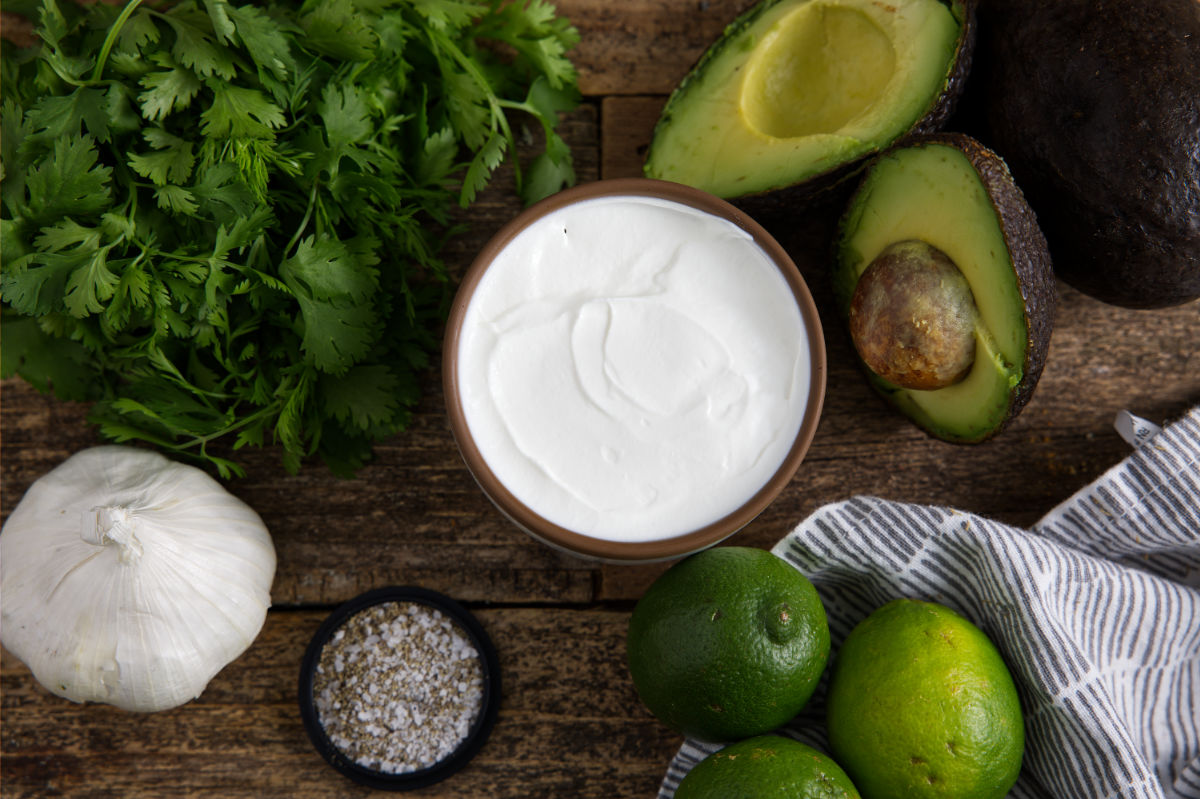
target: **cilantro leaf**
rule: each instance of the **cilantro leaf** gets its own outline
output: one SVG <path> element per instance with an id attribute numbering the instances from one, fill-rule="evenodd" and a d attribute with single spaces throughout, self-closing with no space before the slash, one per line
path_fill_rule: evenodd
<path id="1" fill-rule="evenodd" d="M 97 248 L 87 256 L 80 265 L 73 269 L 67 280 L 63 297 L 64 304 L 68 313 L 78 318 L 102 312 L 105 308 L 105 302 L 111 298 L 119 281 L 119 277 L 109 269 L 107 261 L 107 249 Z"/>
<path id="2" fill-rule="evenodd" d="M 375 133 L 375 126 L 370 118 L 370 111 L 360 92 L 353 84 L 347 83 L 339 85 L 331 83 L 325 87 L 321 100 L 317 105 L 317 111 L 322 120 L 326 136 L 327 144 L 312 142 L 314 153 L 313 168 L 323 170 L 332 176 L 337 176 L 340 170 L 340 163 L 343 158 L 348 158 L 363 172 L 374 172 L 380 161 L 388 158 L 370 145 Z"/>
<path id="3" fill-rule="evenodd" d="M 201 133 L 210 139 L 219 139 L 228 137 L 251 138 L 269 138 L 273 136 L 273 130 L 286 124 L 282 109 L 264 96 L 260 90 L 211 81 L 207 83 L 213 94 L 212 104 L 201 115 Z"/>
<path id="4" fill-rule="evenodd" d="M 235 224 L 237 220 L 255 212 L 259 206 L 253 194 L 242 178 L 241 172 L 235 163 L 222 162 L 198 168 L 197 178 L 192 185 L 188 187 L 199 206 L 199 211 L 209 217 L 217 224 Z"/>
<path id="5" fill-rule="evenodd" d="M 40 26 L 38 33 L 47 45 L 56 48 L 64 37 L 69 33 L 70 27 L 61 9 L 54 0 L 43 0 L 41 5 L 39 22 Z"/>
<path id="6" fill-rule="evenodd" d="M 43 252 L 30 253 L 7 263 L 4 272 L 0 276 L 0 289 L 8 305 L 18 313 L 33 317 L 40 317 L 65 311 L 64 298 L 68 281 L 75 270 L 81 267 L 88 259 L 88 251 L 78 250 L 65 253 Z"/>
<path id="7" fill-rule="evenodd" d="M 464 28 L 486 11 L 486 6 L 482 3 L 469 0 L 413 0 L 413 7 L 428 23 L 431 27 L 439 30 Z"/>
<path id="8" fill-rule="evenodd" d="M 168 133 L 160 128 L 148 128 L 143 131 L 143 136 L 149 144 L 158 149 L 148 153 L 129 153 L 128 162 L 131 169 L 150 180 L 157 186 L 163 186 L 168 183 L 183 184 L 190 178 L 195 159 L 190 142 Z"/>
<path id="9" fill-rule="evenodd" d="M 4 313 L 0 340 L 0 377 L 7 378 L 18 374 L 40 391 L 47 392 L 52 390 L 63 399 L 79 401 L 95 398 L 95 371 L 88 350 L 78 342 L 48 334 L 41 330 L 37 320 L 29 316 L 21 317 Z"/>
<path id="10" fill-rule="evenodd" d="M 142 77 L 139 82 L 144 90 L 137 97 L 144 117 L 150 121 L 160 121 L 174 111 L 186 109 L 204 85 L 191 69 L 174 66 L 168 69 L 150 73 Z"/>
<path id="11" fill-rule="evenodd" d="M 508 158 L 522 199 L 551 193 L 574 180 L 570 151 L 555 126 L 580 100 L 567 52 L 577 38 L 573 28 L 543 0 L 313 0 L 265 6 L 229 0 L 181 0 L 165 6 L 41 0 L 36 50 L 0 50 L 3 102 L 0 112 L 0 301 L 4 304 L 0 370 L 62 397 L 96 400 L 88 419 L 111 441 L 139 440 L 204 463 L 226 478 L 242 473 L 232 454 L 247 446 L 276 446 L 288 471 L 317 454 L 337 475 L 350 475 L 369 460 L 373 443 L 406 427 L 439 340 L 450 288 L 441 249 L 463 226 L 451 222 L 454 204 L 470 205 Z M 517 116 L 534 118 L 545 135 L 517 159 Z"/>
<path id="12" fill-rule="evenodd" d="M 158 207 L 172 213 L 193 216 L 198 212 L 199 206 L 193 194 L 183 187 L 176 185 L 158 185 L 155 190 L 154 195 Z"/>
<path id="13" fill-rule="evenodd" d="M 105 93 L 97 88 L 81 87 L 66 95 L 42 97 L 29 113 L 27 118 L 32 130 L 27 139 L 29 144 L 57 140 L 65 136 L 78 135 L 81 131 L 81 122 L 86 124 L 85 130 L 102 142 L 110 140 Z"/>
<path id="14" fill-rule="evenodd" d="M 121 50 L 131 54 L 158 43 L 161 35 L 159 30 L 154 23 L 151 12 L 144 8 L 138 8 L 128 19 L 119 33 L 118 43 Z"/>
<path id="15" fill-rule="evenodd" d="M 454 170 L 458 154 L 458 143 L 451 128 L 445 127 L 425 138 L 417 162 L 414 178 L 419 186 L 440 186 L 447 182 Z"/>
<path id="16" fill-rule="evenodd" d="M 575 108 L 581 100 L 578 87 L 573 84 L 555 85 L 546 75 L 539 75 L 530 85 L 526 100 L 531 112 L 552 128 L 556 126 L 559 115 Z"/>
<path id="17" fill-rule="evenodd" d="M 134 311 L 148 309 L 150 302 L 150 277 L 141 267 L 127 264 L 120 272 L 120 278 L 114 291 L 112 300 L 105 310 L 106 319 L 113 328 L 118 329 L 124 328 L 129 322 Z"/>
<path id="18" fill-rule="evenodd" d="M 219 43 L 226 44 L 233 36 L 236 29 L 230 17 L 230 7 L 226 0 L 204 0 L 204 4 L 213 27 L 214 34 Z"/>
<path id="19" fill-rule="evenodd" d="M 401 395 L 401 381 L 386 364 L 369 364 L 357 366 L 335 379 L 321 380 L 322 401 L 327 412 L 333 417 L 352 427 L 366 430 L 375 425 L 386 424 L 393 416 L 400 405 Z"/>
<path id="20" fill-rule="evenodd" d="M 545 76 L 551 87 L 562 88 L 573 85 L 576 80 L 576 70 L 565 54 L 579 41 L 579 32 L 564 19 L 557 16 L 554 5 L 544 0 L 525 0 L 506 4 L 480 24 L 480 34 L 505 42 L 529 61 L 531 68 Z"/>
<path id="21" fill-rule="evenodd" d="M 26 177 L 26 187 L 28 194 L 27 217 L 36 228 L 65 216 L 87 216 L 96 214 L 111 205 L 110 168 L 99 163 L 99 154 L 90 135 L 74 135 L 57 139 L 54 144 L 52 157 L 42 160 Z"/>
<path id="22" fill-rule="evenodd" d="M 528 203 L 533 203 L 550 196 L 558 191 L 562 186 L 574 183 L 575 175 L 573 165 L 569 158 L 557 159 L 547 151 L 538 155 L 527 170 L 521 190 L 522 198 Z"/>
<path id="23" fill-rule="evenodd" d="M 181 2 L 174 6 L 161 17 L 172 27 L 175 40 L 170 51 L 176 62 L 191 69 L 202 78 L 216 77 L 228 81 L 236 77 L 233 56 L 230 50 L 219 45 L 217 29 L 232 31 L 227 18 L 218 17 L 215 22 L 212 17 L 204 13 L 192 2 Z"/>
<path id="24" fill-rule="evenodd" d="M 378 286 L 377 273 L 359 260 L 345 243 L 331 239 L 315 241 L 311 238 L 299 243 L 295 254 L 280 266 L 280 277 L 299 301 L 303 334 L 302 348 L 311 364 L 322 371 L 343 374 L 368 351 L 374 338 L 376 314 L 368 301 Z"/>
<path id="25" fill-rule="evenodd" d="M 442 78 L 447 87 L 446 112 L 450 123 L 457 132 L 458 136 L 469 149 L 477 151 L 485 146 L 494 131 L 488 89 L 473 76 L 448 64 L 443 71 Z"/>
<path id="26" fill-rule="evenodd" d="M 356 13 L 355 4 L 349 0 L 328 0 L 315 4 L 315 8 L 301 18 L 300 23 L 307 34 L 305 46 L 317 53 L 350 62 L 365 61 L 371 58 L 375 51 L 378 41 L 364 15 Z"/>
<path id="27" fill-rule="evenodd" d="M 489 139 L 481 146 L 469 166 L 463 182 L 460 198 L 460 205 L 465 208 L 473 202 L 477 194 L 487 183 L 492 173 L 503 160 L 508 142 L 506 138 L 499 133 L 493 133 Z"/>
<path id="28" fill-rule="evenodd" d="M 227 6 L 226 13 L 233 24 L 236 34 L 259 69 L 268 71 L 276 78 L 282 80 L 296 67 L 291 52 L 289 38 L 265 12 L 253 6 Z"/>
<path id="29" fill-rule="evenodd" d="M 94 250 L 98 248 L 101 238 L 101 231 L 97 228 L 88 227 L 80 224 L 71 219 L 67 218 L 41 230 L 34 243 L 39 250 L 50 252 L 59 252 L 69 248 L 82 248 L 90 250 Z"/>

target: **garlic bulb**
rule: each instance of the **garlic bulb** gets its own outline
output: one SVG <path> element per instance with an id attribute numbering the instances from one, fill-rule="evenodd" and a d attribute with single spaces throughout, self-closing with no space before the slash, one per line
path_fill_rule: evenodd
<path id="1" fill-rule="evenodd" d="M 212 677 L 250 645 L 265 622 L 276 561 L 273 543 L 259 515 L 199 469 L 172 461 L 156 452 L 122 446 L 102 446 L 80 451 L 32 484 L 0 531 L 0 640 L 50 692 L 74 701 L 102 701 L 128 710 L 151 711 L 174 707 L 198 696 Z"/>

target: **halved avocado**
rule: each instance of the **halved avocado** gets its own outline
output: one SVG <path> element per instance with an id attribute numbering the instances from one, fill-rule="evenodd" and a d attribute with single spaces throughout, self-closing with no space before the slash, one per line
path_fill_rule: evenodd
<path id="1" fill-rule="evenodd" d="M 939 130 L 953 108 L 968 72 L 973 41 L 975 0 L 763 0 L 733 22 L 690 71 L 669 98 L 654 131 L 644 167 L 646 176 L 687 184 L 729 199 L 797 186 L 824 188 L 849 174 L 867 158 L 908 133 Z"/>
<path id="2" fill-rule="evenodd" d="M 839 223 L 831 275 L 835 297 L 870 383 L 886 400 L 932 436 L 957 444 L 984 441 L 1003 429 L 1028 402 L 1042 371 L 1051 335 L 1056 292 L 1050 256 L 1035 217 L 1001 158 L 977 141 L 962 134 L 936 134 L 910 138 L 871 162 Z M 966 363 L 955 362 L 966 350 L 971 353 Z"/>

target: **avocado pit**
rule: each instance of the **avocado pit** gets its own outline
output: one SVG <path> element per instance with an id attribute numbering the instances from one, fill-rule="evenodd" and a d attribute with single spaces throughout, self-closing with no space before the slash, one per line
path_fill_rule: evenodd
<path id="1" fill-rule="evenodd" d="M 865 357 L 857 358 L 869 383 L 887 403 L 933 437 L 952 443 L 978 444 L 1001 432 L 1031 398 L 1047 356 L 1056 297 L 1050 257 L 1035 216 L 999 155 L 962 133 L 915 136 L 870 162 L 839 223 L 831 279 L 837 305 L 849 329 L 852 303 L 859 292 L 857 316 L 863 316 L 872 287 L 858 284 L 876 259 L 887 262 L 906 249 L 920 261 L 942 260 L 928 250 L 936 248 L 952 262 L 971 288 L 943 293 L 933 305 L 943 310 L 933 317 L 945 325 L 957 314 L 974 319 L 972 337 L 958 324 L 958 332 L 941 331 L 934 337 L 920 336 L 917 347 L 949 377 L 959 373 L 953 362 L 966 363 L 965 349 L 974 348 L 972 367 L 962 380 L 938 389 L 908 388 L 896 381 L 922 386 L 901 373 L 912 369 L 888 368 L 898 356 L 872 356 L 871 341 L 891 344 L 904 334 L 879 331 L 880 322 L 856 321 L 855 345 Z M 903 303 L 930 291 L 911 286 L 899 292 L 881 291 L 884 321 L 904 319 Z M 876 269 L 885 276 L 902 271 L 900 264 L 881 263 Z M 961 360 L 947 354 L 959 348 Z M 905 241 L 926 243 L 900 247 Z M 956 284 L 955 269 L 947 269 Z"/>
<path id="2" fill-rule="evenodd" d="M 850 334 L 858 354 L 870 369 L 885 380 L 905 389 L 936 390 L 962 381 L 970 371 L 976 356 L 976 327 L 978 312 L 969 282 L 956 265 L 944 252 L 921 240 L 907 240 L 889 245 L 866 268 L 854 289 L 849 312 Z"/>

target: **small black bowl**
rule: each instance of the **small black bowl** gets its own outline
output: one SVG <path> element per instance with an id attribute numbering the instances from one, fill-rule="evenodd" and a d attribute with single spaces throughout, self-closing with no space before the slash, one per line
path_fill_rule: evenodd
<path id="1" fill-rule="evenodd" d="M 497 716 L 501 692 L 500 672 L 494 646 L 479 622 L 467 609 L 451 598 L 432 590 L 410 586 L 396 586 L 372 590 L 358 596 L 337 607 L 318 629 L 306 650 L 300 670 L 299 701 L 302 721 L 312 743 L 325 760 L 338 771 L 355 782 L 377 789 L 397 791 L 422 788 L 445 779 L 463 767 L 479 750 L 489 735 Z M 336 630 L 354 615 L 372 606 L 390 602 L 419 603 L 441 611 L 460 625 L 480 656 L 483 678 L 481 707 L 466 736 L 451 754 L 435 764 L 415 771 L 400 773 L 384 772 L 365 767 L 348 758 L 327 736 L 318 717 L 313 692 L 314 677 L 319 659 L 325 645 Z"/>

